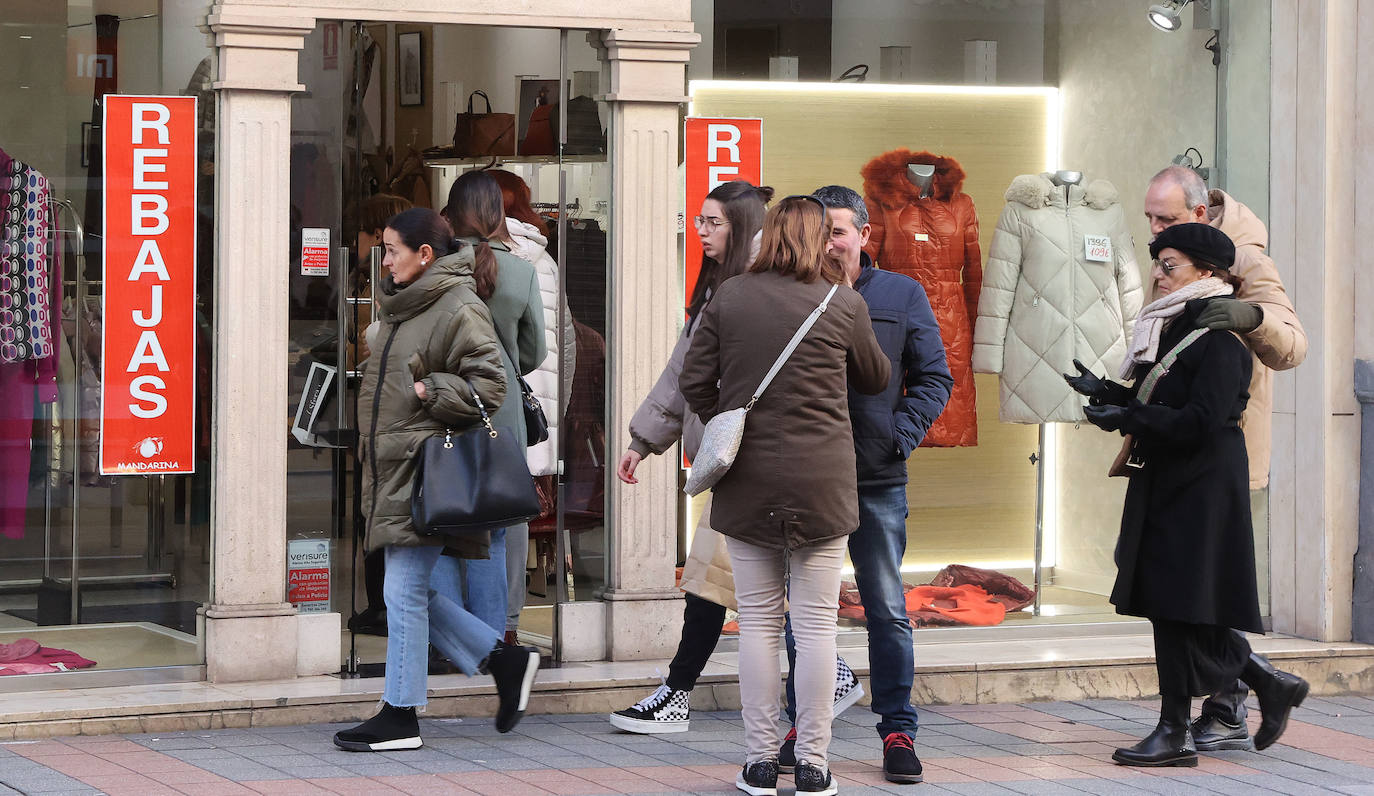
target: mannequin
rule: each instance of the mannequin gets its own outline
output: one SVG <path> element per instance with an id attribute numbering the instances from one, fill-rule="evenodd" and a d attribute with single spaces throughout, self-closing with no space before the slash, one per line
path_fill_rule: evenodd
<path id="1" fill-rule="evenodd" d="M 976 323 L 972 359 L 974 372 L 1000 374 L 1000 420 L 1011 423 L 1081 422 L 1083 399 L 1072 391 L 1059 374 L 1075 372 L 1074 359 L 1095 372 L 1115 373 L 1125 355 L 1134 320 L 1142 305 L 1143 295 L 1131 237 L 1116 188 L 1104 180 L 1085 181 L 1082 172 L 1063 170 L 1016 176 L 1005 193 L 1006 203 L 991 243 Z"/>
<path id="2" fill-rule="evenodd" d="M 929 164 L 918 164 L 914 163 L 907 166 L 907 178 L 920 189 L 919 198 L 926 199 L 931 196 L 930 190 L 935 170 L 934 166 Z"/>
<path id="3" fill-rule="evenodd" d="M 962 189 L 965 173 L 953 157 L 900 148 L 879 154 L 861 169 L 872 234 L 864 250 L 880 268 L 912 277 L 924 287 L 939 324 L 950 372 L 955 381 L 949 404 L 929 430 L 921 445 L 928 447 L 976 446 L 977 442 L 976 387 L 971 361 L 974 325 L 982 282 L 982 260 L 978 240 L 978 220 L 973 201 Z"/>

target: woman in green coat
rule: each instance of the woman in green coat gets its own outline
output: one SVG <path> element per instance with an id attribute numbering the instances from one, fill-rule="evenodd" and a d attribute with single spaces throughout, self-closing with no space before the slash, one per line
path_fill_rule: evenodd
<path id="1" fill-rule="evenodd" d="M 417 454 L 426 438 L 467 428 L 482 422 L 478 401 L 494 410 L 504 402 L 508 388 L 490 312 L 474 291 L 472 247 L 452 239 L 443 218 L 430 209 L 414 208 L 391 217 L 383 233 L 387 274 L 374 293 L 382 329 L 364 374 L 358 404 L 361 431 L 360 460 L 363 471 L 363 510 L 367 518 L 366 549 L 386 551 L 384 594 L 389 622 L 384 700 L 380 713 L 357 727 L 335 734 L 334 744 L 349 751 L 383 751 L 421 747 L 415 708 L 426 703 L 428 648 L 431 642 L 465 673 L 490 672 L 495 679 L 499 700 L 496 727 L 508 732 L 522 716 L 539 662 L 537 649 L 502 646 L 499 633 L 458 604 L 431 588 L 431 577 L 447 543 L 461 556 L 485 557 L 487 541 L 483 535 L 454 539 L 420 536 L 412 527 L 410 505 Z"/>
<path id="2" fill-rule="evenodd" d="M 535 371 L 546 355 L 543 302 L 534 265 L 512 253 L 503 241 L 507 237 L 503 199 L 499 183 L 486 171 L 476 170 L 459 175 L 451 188 L 444 213 L 458 239 L 474 250 L 476 293 L 488 306 L 499 343 L 509 396 L 492 418 L 495 426 L 510 433 L 525 446 L 538 440 L 528 440 L 517 378 Z M 528 524 L 521 524 L 492 531 L 490 555 L 482 560 L 451 559 L 442 561 L 435 577 L 437 589 L 446 589 L 448 596 L 504 634 L 508 623 L 509 587 L 518 585 L 523 594 L 525 565 L 528 548 Z"/>

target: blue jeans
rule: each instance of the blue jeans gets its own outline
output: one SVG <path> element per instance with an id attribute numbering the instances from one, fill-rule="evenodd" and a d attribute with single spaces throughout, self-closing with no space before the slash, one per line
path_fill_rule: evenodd
<path id="1" fill-rule="evenodd" d="M 385 549 L 386 565 L 384 591 L 388 620 L 387 658 L 383 699 L 389 704 L 398 707 L 420 706 L 427 703 L 428 648 L 431 642 L 459 669 L 470 676 L 477 673 L 479 664 L 491 653 L 501 634 L 447 597 L 431 588 L 431 578 L 443 550 L 436 546 L 404 547 L 388 545 Z"/>
<path id="2" fill-rule="evenodd" d="M 872 711 L 882 717 L 876 726 L 880 738 L 897 731 L 913 737 L 918 728 L 918 716 L 910 701 L 914 675 L 914 658 L 912 629 L 906 612 L 901 567 L 907 540 L 906 526 L 907 508 L 906 485 L 897 485 L 858 487 L 859 527 L 849 538 L 848 547 L 867 622 Z M 795 721 L 793 684 L 789 673 L 787 685 L 787 711 L 789 718 Z M 785 629 L 789 662 L 794 661 L 795 653 L 790 624 Z"/>
<path id="3" fill-rule="evenodd" d="M 464 559 L 448 556 L 441 557 L 434 571 L 432 587 L 455 603 L 478 617 L 503 635 L 507 624 L 507 610 L 506 529 L 497 529 L 490 533 L 490 557 L 486 559 Z"/>

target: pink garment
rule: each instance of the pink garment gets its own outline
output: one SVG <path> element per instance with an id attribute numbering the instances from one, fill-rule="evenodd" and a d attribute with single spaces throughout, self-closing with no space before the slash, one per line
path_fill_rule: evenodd
<path id="1" fill-rule="evenodd" d="M 31 375 L 32 367 L 30 362 L 0 363 L 0 537 L 22 539 L 25 535 L 31 453 L 31 438 L 33 431 L 35 384 Z"/>
<path id="2" fill-rule="evenodd" d="M 0 645 L 0 663 L 18 660 L 28 657 L 38 652 L 41 646 L 37 641 L 27 638 L 21 638 L 11 643 Z"/>
<path id="3" fill-rule="evenodd" d="M 85 658 L 69 650 L 39 646 L 32 654 L 18 659 L 0 662 L 0 675 L 48 673 L 88 668 L 95 666 L 96 662 Z M 37 645 L 30 639 L 21 639 L 10 646 L 15 646 L 25 642 Z"/>

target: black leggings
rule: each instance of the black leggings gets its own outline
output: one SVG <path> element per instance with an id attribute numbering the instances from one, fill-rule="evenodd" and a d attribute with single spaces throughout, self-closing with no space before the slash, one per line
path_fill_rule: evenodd
<path id="1" fill-rule="evenodd" d="M 670 664 L 667 685 L 678 690 L 691 691 L 719 641 L 726 614 L 725 607 L 687 592 L 685 600 L 682 634 L 678 649 Z"/>

